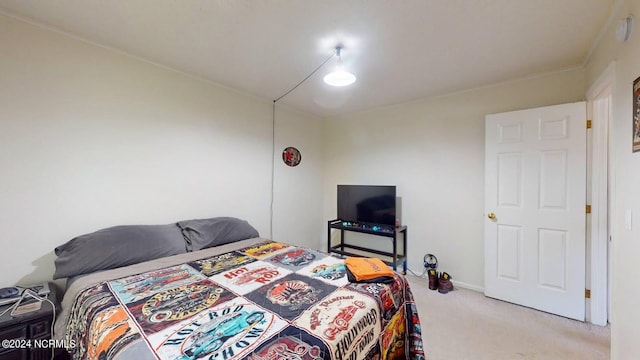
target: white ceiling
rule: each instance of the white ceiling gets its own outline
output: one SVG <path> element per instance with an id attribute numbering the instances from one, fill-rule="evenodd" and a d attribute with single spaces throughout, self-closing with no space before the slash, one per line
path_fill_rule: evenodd
<path id="1" fill-rule="evenodd" d="M 331 54 L 336 44 L 344 44 L 343 63 L 359 78 L 355 85 L 344 88 L 332 88 L 322 82 L 322 76 L 331 70 L 331 61 L 302 85 L 279 102 L 321 116 L 329 116 L 433 96 L 582 65 L 612 13 L 617 0 L 179 0 L 0 0 L 0 11 L 33 22 L 182 71 L 267 100 L 276 99 L 304 78 Z"/>

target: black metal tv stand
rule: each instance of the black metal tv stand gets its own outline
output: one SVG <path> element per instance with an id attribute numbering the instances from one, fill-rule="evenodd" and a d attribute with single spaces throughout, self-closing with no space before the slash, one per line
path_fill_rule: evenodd
<path id="1" fill-rule="evenodd" d="M 327 239 L 328 253 L 334 253 L 349 256 L 363 256 L 363 254 L 352 252 L 354 250 L 380 255 L 390 259 L 381 259 L 395 270 L 398 264 L 402 263 L 403 267 L 403 274 L 406 274 L 407 268 L 407 261 L 406 257 L 407 247 L 407 226 L 395 227 L 386 225 L 368 224 L 361 224 L 349 222 L 345 222 L 340 219 L 328 220 L 327 234 Z M 350 231 L 391 238 L 392 240 L 392 253 L 355 245 L 347 244 L 344 241 L 344 231 Z M 332 246 L 331 236 L 332 234 L 331 229 L 336 229 L 340 230 L 340 243 Z M 398 254 L 397 240 L 398 234 L 402 234 L 403 248 L 403 254 Z"/>

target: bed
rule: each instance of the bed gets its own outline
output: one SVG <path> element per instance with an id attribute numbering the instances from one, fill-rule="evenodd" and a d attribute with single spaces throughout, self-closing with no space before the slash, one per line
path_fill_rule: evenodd
<path id="1" fill-rule="evenodd" d="M 347 281 L 344 260 L 321 252 L 256 237 L 200 249 L 192 249 L 181 253 L 70 277 L 55 326 L 55 337 L 64 341 L 72 358 L 77 359 L 316 359 L 424 359 L 420 323 L 409 285 L 404 277 L 396 272 L 390 283 L 356 283 Z"/>

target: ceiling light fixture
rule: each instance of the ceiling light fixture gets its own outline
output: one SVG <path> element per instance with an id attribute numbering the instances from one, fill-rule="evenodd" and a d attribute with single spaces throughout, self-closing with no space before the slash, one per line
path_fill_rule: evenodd
<path id="1" fill-rule="evenodd" d="M 331 86 L 340 87 L 347 86 L 352 84 L 356 81 L 356 77 L 351 73 L 343 69 L 342 61 L 341 56 L 341 46 L 337 46 L 335 55 L 338 57 L 338 63 L 334 71 L 326 75 L 323 79 L 325 83 Z"/>

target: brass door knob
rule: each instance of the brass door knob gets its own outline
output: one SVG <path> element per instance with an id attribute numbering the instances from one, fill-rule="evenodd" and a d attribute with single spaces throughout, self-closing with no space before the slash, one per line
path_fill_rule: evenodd
<path id="1" fill-rule="evenodd" d="M 492 212 L 488 214 L 488 218 L 492 220 L 495 220 L 496 218 L 496 214 Z"/>

